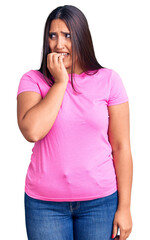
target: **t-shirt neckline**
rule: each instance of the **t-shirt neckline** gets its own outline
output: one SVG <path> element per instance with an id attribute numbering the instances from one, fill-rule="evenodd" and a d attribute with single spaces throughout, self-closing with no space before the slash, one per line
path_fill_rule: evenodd
<path id="1" fill-rule="evenodd" d="M 82 72 L 81 74 L 73 73 L 72 74 L 73 77 L 80 78 L 84 77 L 86 74 L 86 72 Z M 41 75 L 43 76 L 41 77 L 45 77 L 43 73 L 38 70 L 35 71 L 37 72 Z M 68 73 L 69 79 L 71 79 L 71 73 Z"/>

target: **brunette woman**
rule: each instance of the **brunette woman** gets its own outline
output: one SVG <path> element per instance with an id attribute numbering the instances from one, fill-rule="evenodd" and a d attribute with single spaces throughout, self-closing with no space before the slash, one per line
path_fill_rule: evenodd
<path id="1" fill-rule="evenodd" d="M 22 77 L 19 84 L 17 96 L 17 111 L 19 128 L 27 141 L 34 142 L 33 150 L 25 181 L 25 213 L 27 234 L 29 240 L 108 240 L 116 238 L 118 227 L 120 230 L 120 240 L 124 240 L 129 236 L 132 226 L 132 221 L 130 209 L 132 177 L 132 160 L 130 144 L 129 121 L 129 100 L 122 79 L 116 71 L 101 66 L 96 59 L 91 36 L 87 21 L 83 13 L 77 7 L 66 5 L 54 9 L 47 18 L 45 25 L 43 47 L 43 55 L 40 69 L 27 71 Z"/>

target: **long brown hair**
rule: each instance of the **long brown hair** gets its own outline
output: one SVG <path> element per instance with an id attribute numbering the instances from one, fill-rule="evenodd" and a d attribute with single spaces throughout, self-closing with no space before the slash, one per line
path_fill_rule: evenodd
<path id="1" fill-rule="evenodd" d="M 76 91 L 73 84 L 73 77 L 72 73 L 74 73 L 74 62 L 73 60 L 76 53 L 78 60 L 80 66 L 86 74 L 91 75 L 90 72 L 92 69 L 92 75 L 96 73 L 98 69 L 103 68 L 98 62 L 95 55 L 92 39 L 87 20 L 84 14 L 77 7 L 70 5 L 65 5 L 63 6 L 58 7 L 51 12 L 48 17 L 45 24 L 44 33 L 43 45 L 42 58 L 41 66 L 39 70 L 46 77 L 45 79 L 48 84 L 48 85 L 53 86 L 51 85 L 55 82 L 54 81 L 47 67 L 47 56 L 50 52 L 49 41 L 48 42 L 49 36 L 49 31 L 51 23 L 54 19 L 60 19 L 64 21 L 68 28 L 71 34 L 72 50 L 72 58 L 71 79 L 71 83 L 74 90 L 75 91 Z"/>

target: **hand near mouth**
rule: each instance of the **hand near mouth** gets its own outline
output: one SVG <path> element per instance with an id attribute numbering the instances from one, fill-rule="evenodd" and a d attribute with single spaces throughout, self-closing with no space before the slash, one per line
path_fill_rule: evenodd
<path id="1" fill-rule="evenodd" d="M 66 69 L 63 62 L 63 59 L 67 53 L 61 52 L 63 53 L 58 52 L 60 53 L 52 52 L 54 53 L 49 53 L 47 56 L 47 67 L 49 71 L 53 77 L 55 82 L 59 82 L 68 83 L 69 77 Z"/>

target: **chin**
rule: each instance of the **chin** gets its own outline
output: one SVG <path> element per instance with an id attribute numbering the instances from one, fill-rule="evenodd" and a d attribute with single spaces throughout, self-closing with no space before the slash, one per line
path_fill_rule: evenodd
<path id="1" fill-rule="evenodd" d="M 71 74 L 71 68 L 66 68 L 68 74 Z"/>
<path id="2" fill-rule="evenodd" d="M 65 67 L 68 73 L 71 73 L 71 67 L 73 67 L 67 64 L 64 64 Z"/>

